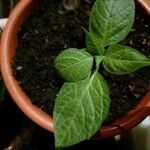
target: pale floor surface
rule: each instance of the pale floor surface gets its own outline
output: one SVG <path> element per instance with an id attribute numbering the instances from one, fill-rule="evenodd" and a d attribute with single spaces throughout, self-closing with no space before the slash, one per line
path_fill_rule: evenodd
<path id="1" fill-rule="evenodd" d="M 136 127 L 134 128 L 130 131 L 124 135 L 120 136 L 120 135 L 115 137 L 117 142 L 118 150 L 150 150 L 150 116 L 147 117 L 147 118 Z"/>

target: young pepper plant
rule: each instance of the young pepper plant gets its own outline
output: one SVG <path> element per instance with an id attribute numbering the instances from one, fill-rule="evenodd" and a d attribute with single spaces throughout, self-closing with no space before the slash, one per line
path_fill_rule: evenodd
<path id="1" fill-rule="evenodd" d="M 89 21 L 89 31 L 85 30 L 86 36 L 86 49 L 79 50 L 75 48 L 70 48 L 60 53 L 57 57 L 55 61 L 55 66 L 59 74 L 64 78 L 65 82 L 57 96 L 53 115 L 54 121 L 54 127 L 55 145 L 60 148 L 70 146 L 90 138 L 100 127 L 107 116 L 109 111 L 110 100 L 109 93 L 109 88 L 106 81 L 100 73 L 99 68 L 100 64 L 103 64 L 104 67 L 108 72 L 119 75 L 132 73 L 142 67 L 150 65 L 150 59 L 145 56 L 139 52 L 135 49 L 118 43 L 125 38 L 130 31 L 133 25 L 134 20 L 135 8 L 134 0 L 96 0 L 92 8 Z"/>

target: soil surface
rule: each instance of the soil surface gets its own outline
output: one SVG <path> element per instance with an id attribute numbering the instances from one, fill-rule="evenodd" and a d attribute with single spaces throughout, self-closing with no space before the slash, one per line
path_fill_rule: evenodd
<path id="1" fill-rule="evenodd" d="M 31 99 L 32 103 L 36 104 L 43 110 L 49 114 L 52 114 L 56 96 L 59 90 L 63 83 L 63 80 L 58 76 L 54 67 L 54 61 L 57 55 L 63 50 L 70 47 L 83 48 L 85 47 L 85 35 L 81 27 L 88 29 L 88 20 L 93 0 L 82 0 L 78 8 L 74 11 L 68 11 L 63 8 L 61 1 L 57 0 L 41 0 L 39 7 L 37 8 L 27 21 L 18 34 L 19 38 L 19 44 L 16 55 L 14 63 L 15 74 L 16 78 L 24 90 Z M 133 74 L 120 76 L 112 75 L 103 70 L 103 74 L 108 83 L 110 87 L 111 101 L 110 112 L 108 117 L 108 121 L 111 121 L 123 115 L 136 105 L 142 97 L 143 97 L 147 90 L 148 82 L 150 82 L 150 69 L 146 67 L 138 71 Z M 150 42 L 150 19 L 147 20 L 142 17 L 146 15 L 144 15 L 137 13 L 136 15 L 134 27 L 130 33 L 122 43 L 126 44 L 138 49 L 147 56 L 150 56 L 150 50 L 149 52 Z"/>

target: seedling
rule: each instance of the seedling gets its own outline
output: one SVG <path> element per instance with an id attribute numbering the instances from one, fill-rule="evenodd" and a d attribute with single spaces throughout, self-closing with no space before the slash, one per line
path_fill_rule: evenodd
<path id="1" fill-rule="evenodd" d="M 133 25 L 134 20 L 135 8 L 134 0 L 96 0 L 92 8 L 89 21 L 89 31 L 85 30 L 86 36 L 86 48 L 79 50 L 75 48 L 70 48 L 61 52 L 58 56 L 55 61 L 55 66 L 59 74 L 64 78 L 65 82 L 60 91 L 57 97 L 55 105 L 53 117 L 54 119 L 54 131 L 56 146 L 60 148 L 70 146 L 77 143 L 90 138 L 100 127 L 108 115 L 110 102 L 109 89 L 107 83 L 101 74 L 99 69 L 100 64 L 103 65 L 106 70 L 111 73 L 119 75 L 128 74 L 134 72 L 142 67 L 150 65 L 150 59 L 145 56 L 135 49 L 118 43 L 123 40 L 130 31 Z"/>

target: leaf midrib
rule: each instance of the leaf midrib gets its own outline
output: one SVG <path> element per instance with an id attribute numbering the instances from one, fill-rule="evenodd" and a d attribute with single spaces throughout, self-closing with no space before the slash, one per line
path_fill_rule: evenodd
<path id="1" fill-rule="evenodd" d="M 109 13 L 108 19 L 106 19 L 106 24 L 104 30 L 104 35 L 102 40 L 104 44 L 105 47 L 106 45 L 105 41 L 106 43 L 106 38 L 108 25 L 110 21 L 111 16 L 114 5 L 115 1 L 114 0 L 110 11 L 111 12 L 107 12 Z M 109 10 L 105 10 L 107 11 Z"/>
<path id="2" fill-rule="evenodd" d="M 73 68 L 72 67 L 83 63 L 91 59 L 92 61 L 92 58 L 87 58 L 83 60 L 73 64 L 69 65 L 68 66 L 63 68 L 59 70 L 61 72 L 69 68 Z M 70 58 L 69 57 L 69 59 L 70 59 Z"/>
<path id="3" fill-rule="evenodd" d="M 119 62 L 130 62 L 139 63 L 146 64 L 150 64 L 150 61 L 146 60 L 139 60 L 141 61 L 137 60 L 136 61 L 134 60 L 126 60 L 118 58 L 114 58 L 106 56 L 104 56 L 104 61 L 106 59 L 111 61 L 112 60 Z M 144 61 L 144 62 L 143 63 L 143 61 Z"/>
<path id="4" fill-rule="evenodd" d="M 69 131 L 72 126 L 73 122 L 74 124 L 74 119 L 77 115 L 79 113 L 77 113 L 79 109 L 81 106 L 81 104 L 83 101 L 84 97 L 87 92 L 89 93 L 89 88 L 92 83 L 93 80 L 97 72 L 96 72 L 91 76 L 90 81 L 87 86 L 87 88 L 85 88 L 83 96 L 82 96 L 80 101 L 78 102 L 80 102 L 79 105 L 80 107 L 79 107 L 77 108 L 75 113 L 73 114 L 75 114 L 70 124 L 71 124 L 66 132 L 65 131 L 66 135 L 65 133 L 63 137 L 62 138 L 62 139 L 60 143 L 62 143 L 63 139 L 65 138 Z"/>

